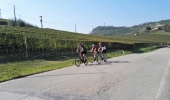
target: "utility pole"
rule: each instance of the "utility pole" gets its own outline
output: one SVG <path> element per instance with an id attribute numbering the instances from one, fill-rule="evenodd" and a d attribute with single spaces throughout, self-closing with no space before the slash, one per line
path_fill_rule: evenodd
<path id="1" fill-rule="evenodd" d="M 1 8 L 0 11 L 0 17 L 2 20 L 1 12 Z"/>
<path id="2" fill-rule="evenodd" d="M 14 13 L 15 23 L 15 27 L 16 25 L 16 18 L 15 9 L 15 5 L 13 5 L 14 7 Z"/>
<path id="3" fill-rule="evenodd" d="M 41 20 L 40 18 L 41 26 L 41 28 L 43 28 L 42 21 L 42 16 L 40 16 Z"/>
<path id="4" fill-rule="evenodd" d="M 76 22 L 75 24 L 75 34 L 76 32 Z"/>

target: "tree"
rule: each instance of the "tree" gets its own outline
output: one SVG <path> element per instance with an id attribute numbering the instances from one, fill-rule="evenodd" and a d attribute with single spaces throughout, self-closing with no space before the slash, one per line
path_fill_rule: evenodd
<path id="1" fill-rule="evenodd" d="M 162 28 L 160 27 L 158 27 L 158 30 L 162 30 Z"/>
<path id="2" fill-rule="evenodd" d="M 21 19 L 17 19 L 16 21 L 16 25 L 20 27 L 33 27 L 38 28 L 38 27 L 28 23 L 29 22 L 25 22 L 25 21 Z M 15 22 L 14 18 L 10 19 L 8 21 L 8 26 L 15 26 Z"/>
<path id="3" fill-rule="evenodd" d="M 146 28 L 147 31 L 150 31 L 151 29 L 150 25 L 149 27 L 148 25 Z"/>
<path id="4" fill-rule="evenodd" d="M 24 20 L 18 19 L 17 22 L 17 26 L 21 27 L 25 27 L 26 26 L 26 22 L 22 21 Z"/>
<path id="5" fill-rule="evenodd" d="M 170 25 L 165 25 L 163 28 L 163 29 L 165 32 L 169 32 L 170 30 Z"/>

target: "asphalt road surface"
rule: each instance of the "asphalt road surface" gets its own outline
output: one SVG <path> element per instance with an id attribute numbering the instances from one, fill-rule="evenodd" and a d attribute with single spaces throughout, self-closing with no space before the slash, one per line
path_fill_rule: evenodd
<path id="1" fill-rule="evenodd" d="M 163 48 L 152 52 L 141 54 L 132 54 L 119 57 L 114 57 L 116 58 L 109 59 L 107 63 L 103 63 L 99 65 L 96 63 L 90 63 L 86 66 L 87 65 L 82 65 L 79 67 L 74 66 L 60 69 L 52 71 L 34 75 L 22 78 L 4 82 L 0 83 L 0 100 L 170 100 L 170 74 L 169 70 L 170 64 L 170 48 Z"/>

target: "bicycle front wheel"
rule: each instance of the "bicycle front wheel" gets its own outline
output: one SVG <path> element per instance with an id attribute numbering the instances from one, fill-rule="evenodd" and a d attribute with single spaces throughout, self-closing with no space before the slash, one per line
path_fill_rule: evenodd
<path id="1" fill-rule="evenodd" d="M 88 63 L 87 59 L 85 62 L 84 60 L 84 64 L 87 65 Z"/>
<path id="2" fill-rule="evenodd" d="M 75 60 L 75 64 L 78 68 L 80 66 L 81 62 L 80 58 L 78 57 L 76 57 Z"/>
<path id="3" fill-rule="evenodd" d="M 98 62 L 97 60 L 98 64 L 102 64 L 101 63 L 103 59 L 101 53 L 98 57 Z"/>

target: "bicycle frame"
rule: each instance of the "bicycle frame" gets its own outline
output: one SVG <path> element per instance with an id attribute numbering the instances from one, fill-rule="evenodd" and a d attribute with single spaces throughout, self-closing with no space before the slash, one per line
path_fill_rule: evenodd
<path id="1" fill-rule="evenodd" d="M 102 61 L 107 62 L 107 58 L 105 53 L 101 52 L 98 53 L 100 54 L 98 54 Z"/>
<path id="2" fill-rule="evenodd" d="M 87 60 L 85 63 L 84 58 L 80 52 L 77 57 L 75 59 L 75 64 L 78 68 L 83 62 L 86 66 L 88 64 Z"/>
<path id="3" fill-rule="evenodd" d="M 81 61 L 84 61 L 84 57 L 80 52 L 78 56 Z"/>

